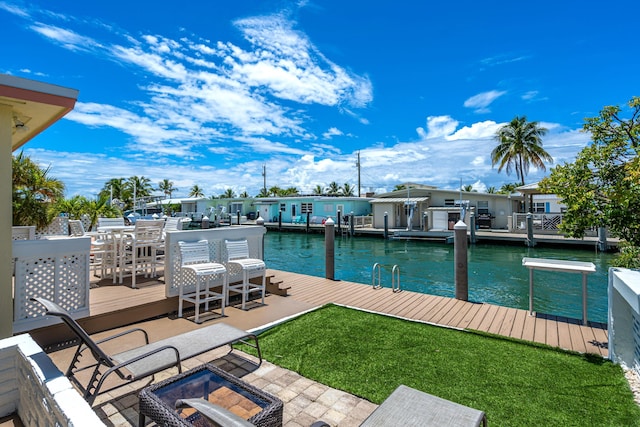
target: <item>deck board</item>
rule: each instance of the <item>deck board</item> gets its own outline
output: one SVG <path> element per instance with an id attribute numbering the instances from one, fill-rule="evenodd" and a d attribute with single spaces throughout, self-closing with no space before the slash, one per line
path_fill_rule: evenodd
<path id="1" fill-rule="evenodd" d="M 230 310 L 228 321 L 247 325 L 252 315 L 259 319 L 277 319 L 283 306 L 297 304 L 301 310 L 334 303 L 419 321 L 433 323 L 451 327 L 476 330 L 531 341 L 580 352 L 588 352 L 607 357 L 608 332 L 605 325 L 596 323 L 585 326 L 579 320 L 540 314 L 530 315 L 527 310 L 504 307 L 483 303 L 461 301 L 456 299 L 407 291 L 394 292 L 389 288 L 374 289 L 371 285 L 332 280 L 277 270 L 269 270 L 269 274 L 289 289 L 286 297 L 271 295 L 267 297 L 267 305 L 244 312 L 240 310 Z M 156 280 L 140 284 L 140 289 L 132 289 L 125 285 L 102 284 L 90 292 L 91 316 L 124 309 L 133 305 L 146 304 L 164 300 L 164 282 Z M 231 319 L 236 315 L 245 316 L 241 320 Z"/>

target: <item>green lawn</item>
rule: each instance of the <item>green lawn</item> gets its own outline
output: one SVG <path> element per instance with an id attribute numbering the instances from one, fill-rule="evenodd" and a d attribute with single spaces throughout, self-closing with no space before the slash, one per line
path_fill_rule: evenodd
<path id="1" fill-rule="evenodd" d="M 490 335 L 453 330 L 330 305 L 266 331 L 259 338 L 265 359 L 319 382 L 380 404 L 400 383 L 486 412 L 490 426 L 550 425 L 555 426 L 640 426 L 640 408 L 636 404 L 620 367 L 599 356 L 574 353 Z"/>

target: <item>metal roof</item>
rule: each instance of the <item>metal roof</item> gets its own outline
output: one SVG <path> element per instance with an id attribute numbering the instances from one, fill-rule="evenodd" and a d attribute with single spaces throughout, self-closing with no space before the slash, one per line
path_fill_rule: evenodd
<path id="1" fill-rule="evenodd" d="M 414 202 L 422 202 L 426 201 L 430 198 L 428 197 L 422 197 L 408 198 L 404 197 L 406 198 L 379 198 L 371 200 L 370 199 L 370 203 L 403 203 L 407 201 Z"/>

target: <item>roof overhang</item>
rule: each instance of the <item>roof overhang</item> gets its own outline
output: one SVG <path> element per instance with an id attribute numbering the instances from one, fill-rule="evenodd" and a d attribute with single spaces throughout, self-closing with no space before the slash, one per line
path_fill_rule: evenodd
<path id="1" fill-rule="evenodd" d="M 406 198 L 379 198 L 370 200 L 370 203 L 395 203 L 414 202 L 418 203 L 420 202 L 424 202 L 430 199 L 428 198 L 430 197 L 420 197 L 408 198 L 404 197 Z"/>
<path id="2" fill-rule="evenodd" d="M 50 126 L 73 109 L 78 95 L 77 90 L 0 73 L 0 104 L 12 107 L 12 135 L 11 140 L 13 152 Z"/>

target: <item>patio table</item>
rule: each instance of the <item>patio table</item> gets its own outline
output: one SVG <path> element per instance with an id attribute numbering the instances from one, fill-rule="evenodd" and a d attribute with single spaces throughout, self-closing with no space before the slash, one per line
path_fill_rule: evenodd
<path id="1" fill-rule="evenodd" d="M 264 427 L 281 427 L 283 420 L 283 403 L 277 398 L 210 364 L 206 364 L 144 388 L 139 395 L 139 426 L 145 426 L 145 416 L 150 418 L 159 425 L 166 426 L 206 426 L 210 425 L 202 415 L 193 409 L 175 410 L 175 402 L 180 399 L 202 398 L 218 406 L 222 407 L 247 420 L 254 425 Z"/>

